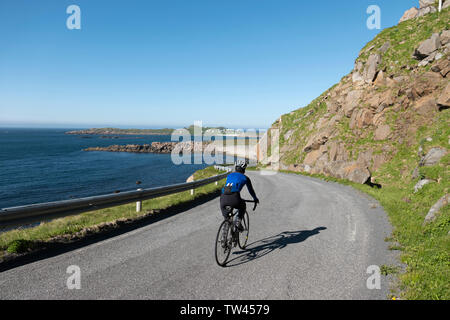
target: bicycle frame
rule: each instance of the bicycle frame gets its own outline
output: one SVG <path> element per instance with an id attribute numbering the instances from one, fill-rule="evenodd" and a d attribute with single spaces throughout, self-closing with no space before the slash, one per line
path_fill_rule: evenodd
<path id="1" fill-rule="evenodd" d="M 241 249 L 244 249 L 248 239 L 248 231 L 249 223 L 248 212 L 246 212 L 243 218 L 244 222 L 244 228 L 246 228 L 247 232 L 245 236 L 245 242 L 241 246 L 240 237 L 240 231 L 236 227 L 234 221 L 234 217 L 239 213 L 238 209 L 231 208 L 225 219 L 222 223 L 219 229 L 216 239 L 216 261 L 220 266 L 224 266 L 233 247 L 234 247 L 238 244 Z M 225 234 L 226 241 L 228 249 L 225 250 L 226 254 L 227 255 L 223 261 L 218 258 L 218 248 L 221 250 L 218 246 L 219 242 L 218 242 L 223 236 Z M 254 202 L 253 212 L 256 208 L 257 204 L 255 201 L 243 200 L 246 202 Z M 226 237 L 226 234 L 231 231 L 230 238 Z M 223 225 L 228 226 L 222 230 Z M 245 221 L 245 216 L 247 217 Z M 221 231 L 223 234 L 222 236 Z"/>

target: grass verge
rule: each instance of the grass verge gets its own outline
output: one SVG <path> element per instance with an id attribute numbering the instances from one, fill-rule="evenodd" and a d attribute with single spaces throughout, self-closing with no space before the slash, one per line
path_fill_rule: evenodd
<path id="1" fill-rule="evenodd" d="M 223 185 L 225 180 L 220 180 L 217 186 L 213 183 L 196 189 L 194 196 L 187 191 L 158 198 L 149 200 L 143 202 L 141 212 L 136 212 L 136 207 L 135 203 L 89 212 L 83 213 L 73 216 L 65 217 L 42 223 L 40 225 L 30 228 L 22 228 L 0 233 L 0 262 L 7 257 L 11 258 L 11 255 L 23 254 L 31 252 L 42 247 L 47 243 L 53 241 L 61 241 L 66 242 L 70 240 L 79 239 L 91 234 L 101 232 L 106 229 L 117 228 L 124 222 L 129 222 L 140 219 L 147 216 L 156 214 L 163 210 L 196 200 L 204 196 L 218 191 Z M 194 172 L 194 180 L 200 180 L 222 173 L 212 167 Z"/>

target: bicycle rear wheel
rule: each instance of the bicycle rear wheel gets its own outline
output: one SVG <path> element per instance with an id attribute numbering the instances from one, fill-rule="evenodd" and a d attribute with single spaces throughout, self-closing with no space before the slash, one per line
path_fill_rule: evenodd
<path id="1" fill-rule="evenodd" d="M 239 247 L 243 250 L 244 250 L 246 246 L 248 241 L 249 231 L 249 216 L 247 212 L 245 212 L 245 214 L 242 220 L 241 221 L 242 226 L 244 229 L 244 231 L 240 232 L 239 235 Z"/>
<path id="2" fill-rule="evenodd" d="M 228 220 L 225 220 L 219 228 L 216 239 L 215 250 L 215 255 L 216 261 L 219 266 L 224 266 L 227 261 L 232 249 L 232 226 Z"/>

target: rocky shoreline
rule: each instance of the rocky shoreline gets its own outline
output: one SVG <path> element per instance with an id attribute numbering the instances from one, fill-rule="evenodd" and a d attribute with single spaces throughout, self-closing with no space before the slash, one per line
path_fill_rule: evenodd
<path id="1" fill-rule="evenodd" d="M 189 141 L 187 142 L 154 142 L 150 144 L 144 144 L 112 145 L 104 147 L 90 147 L 82 150 L 89 152 L 95 151 L 108 152 L 146 153 L 163 154 L 180 153 L 178 154 L 189 153 L 199 153 L 206 152 L 212 155 L 221 154 L 228 156 L 232 156 L 246 158 L 256 161 L 256 147 L 252 146 L 248 151 L 244 146 L 239 146 L 236 148 L 218 145 L 213 142 L 195 142 Z"/>
<path id="2" fill-rule="evenodd" d="M 151 153 L 168 154 L 174 152 L 193 152 L 202 151 L 204 146 L 207 144 L 199 142 L 152 142 L 154 143 L 139 145 L 135 144 L 125 145 L 113 145 L 105 147 L 92 147 L 84 149 L 84 151 L 94 151 L 117 152 L 140 153 Z"/>

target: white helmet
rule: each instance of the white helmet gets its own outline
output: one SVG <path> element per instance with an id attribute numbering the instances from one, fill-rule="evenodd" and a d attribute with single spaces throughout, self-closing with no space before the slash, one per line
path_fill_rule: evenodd
<path id="1" fill-rule="evenodd" d="M 236 162 L 235 166 L 236 170 L 240 169 L 244 171 L 245 171 L 246 167 L 247 169 L 248 161 L 246 160 L 240 160 Z"/>

